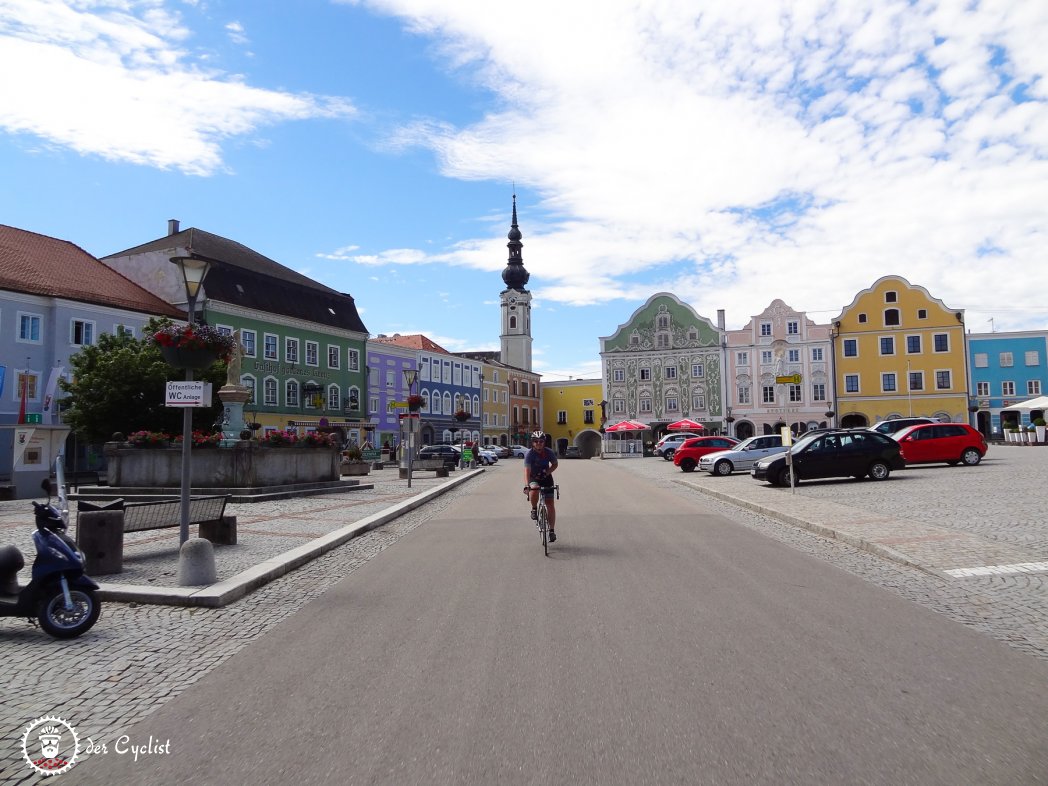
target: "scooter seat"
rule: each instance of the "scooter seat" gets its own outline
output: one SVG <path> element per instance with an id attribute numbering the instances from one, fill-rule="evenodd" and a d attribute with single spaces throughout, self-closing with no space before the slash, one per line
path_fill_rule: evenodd
<path id="1" fill-rule="evenodd" d="M 0 547 L 0 594 L 18 594 L 17 574 L 25 565 L 24 557 L 19 549 L 11 544 Z"/>

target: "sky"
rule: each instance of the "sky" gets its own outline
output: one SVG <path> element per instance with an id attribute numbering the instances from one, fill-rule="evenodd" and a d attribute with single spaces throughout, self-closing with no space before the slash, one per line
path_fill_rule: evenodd
<path id="1" fill-rule="evenodd" d="M 969 332 L 1048 329 L 1048 81 L 1048 4 L 1026 0 L 932 2 L 776 0 L 729 3 L 698 0 L 453 0 L 0 0 L 0 222 L 70 241 L 99 258 L 166 235 L 168 218 L 229 238 L 354 298 L 371 334 L 424 333 L 450 351 L 499 349 L 499 299 L 514 192 L 533 304 L 533 367 L 549 381 L 600 376 L 599 345 L 655 293 L 671 292 L 713 323 L 723 308 L 728 329 L 740 328 L 777 298 L 825 324 L 883 275 L 900 275 L 965 315 Z"/>

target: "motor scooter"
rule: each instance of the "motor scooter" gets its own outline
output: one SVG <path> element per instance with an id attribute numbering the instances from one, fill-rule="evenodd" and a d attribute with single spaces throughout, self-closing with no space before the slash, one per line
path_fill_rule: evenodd
<path id="1" fill-rule="evenodd" d="M 21 552 L 15 545 L 0 546 L 0 616 L 26 617 L 33 625 L 38 621 L 41 628 L 55 638 L 68 639 L 81 635 L 94 625 L 100 614 L 100 602 L 96 594 L 99 586 L 84 573 L 84 555 L 66 533 L 66 519 L 55 505 L 51 504 L 50 483 L 46 478 L 41 486 L 48 492 L 48 501 L 43 504 L 33 501 L 37 531 L 32 534 L 37 553 L 31 571 L 31 581 L 25 586 L 19 586 L 17 575 L 26 563 Z"/>

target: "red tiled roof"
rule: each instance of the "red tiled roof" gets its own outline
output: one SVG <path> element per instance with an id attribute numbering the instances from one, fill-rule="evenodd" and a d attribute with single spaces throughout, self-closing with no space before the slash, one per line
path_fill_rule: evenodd
<path id="1" fill-rule="evenodd" d="M 174 318 L 185 318 L 184 312 L 149 292 L 110 268 L 82 249 L 70 242 L 0 224 L 0 289 L 90 303 Z"/>
<path id="2" fill-rule="evenodd" d="M 389 344 L 406 348 L 425 351 L 447 354 L 452 354 L 445 349 L 422 334 L 402 335 L 396 334 L 393 336 L 382 336 L 371 339 L 374 342 Z"/>

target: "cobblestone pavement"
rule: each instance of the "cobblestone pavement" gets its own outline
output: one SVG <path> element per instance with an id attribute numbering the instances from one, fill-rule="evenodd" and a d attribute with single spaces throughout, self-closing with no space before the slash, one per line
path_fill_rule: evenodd
<path id="1" fill-rule="evenodd" d="M 429 503 L 351 541 L 227 607 L 218 609 L 112 603 L 105 606 L 100 624 L 83 638 L 59 643 L 19 619 L 0 618 L 0 661 L 4 670 L 3 701 L 0 705 L 0 785 L 39 783 L 21 757 L 20 738 L 28 722 L 42 715 L 58 715 L 75 727 L 82 744 L 107 737 L 150 714 L 221 663 L 463 495 L 471 494 L 468 482 Z M 842 504 L 847 510 L 903 516 L 906 521 L 950 530 L 1048 560 L 1048 525 L 1044 521 L 1048 449 L 994 447 L 985 463 L 975 468 L 924 467 L 896 473 L 885 483 L 851 481 L 802 483 L 796 494 L 807 501 Z M 1038 658 L 1048 659 L 1048 572 L 954 578 L 936 575 L 707 495 L 710 510 L 965 624 Z M 244 539 L 245 551 L 227 553 L 219 571 L 239 571 L 248 557 L 247 543 L 273 539 L 267 550 L 299 543 L 323 526 L 336 527 L 397 501 L 406 493 L 405 482 L 373 476 L 374 490 L 235 507 L 241 536 L 250 530 L 267 535 Z M 744 498 L 756 494 L 783 504 L 790 491 L 767 488 L 744 475 L 718 478 L 682 473 L 670 463 L 651 458 L 602 462 L 609 473 L 624 471 L 640 474 L 680 495 L 700 494 L 705 486 Z M 162 559 L 173 572 L 174 546 L 157 542 L 137 546 L 119 580 L 147 580 Z M 33 524 L 27 500 L 0 504 L 0 541 L 10 542 L 12 534 L 25 547 Z M 415 479 L 413 493 L 434 487 L 436 480 Z"/>
<path id="2" fill-rule="evenodd" d="M 1048 564 L 1048 533 L 1048 448 L 992 446 L 986 459 L 977 467 L 920 466 L 896 472 L 885 482 L 840 480 L 802 482 L 792 496 L 790 490 L 773 488 L 741 473 L 723 479 L 703 473 L 683 473 L 670 462 L 654 458 L 608 461 L 608 466 L 644 475 L 681 495 L 706 494 L 711 508 L 732 519 L 986 633 L 1036 657 L 1048 659 Z M 903 523 L 895 545 L 882 549 L 865 540 L 861 547 L 826 535 L 835 529 L 861 521 L 889 520 Z M 982 575 L 949 575 L 946 569 L 1000 564 L 1000 556 L 1036 566 L 1028 570 Z M 840 521 L 827 520 L 813 532 L 790 521 L 811 510 L 832 511 L 840 505 Z M 931 529 L 936 533 L 927 543 L 915 543 L 905 527 Z M 764 508 L 763 513 L 739 505 L 751 503 Z M 961 555 L 967 561 L 962 565 L 948 562 Z M 909 555 L 913 564 L 898 561 Z"/>

